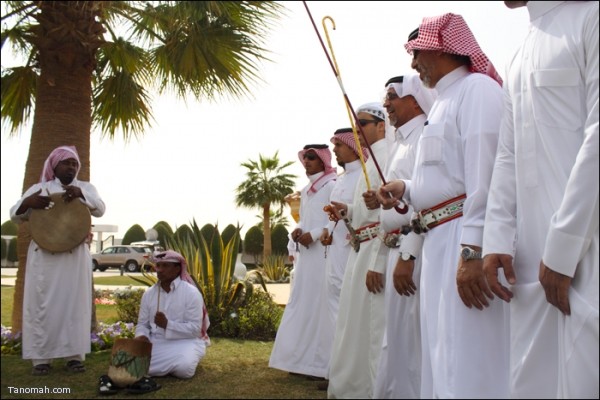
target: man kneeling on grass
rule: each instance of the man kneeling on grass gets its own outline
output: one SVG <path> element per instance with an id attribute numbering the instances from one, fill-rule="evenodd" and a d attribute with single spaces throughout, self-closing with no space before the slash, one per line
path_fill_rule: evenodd
<path id="1" fill-rule="evenodd" d="M 204 357 L 206 346 L 211 345 L 206 331 L 210 324 L 207 311 L 201 294 L 187 271 L 187 263 L 181 254 L 171 250 L 155 253 L 153 257 L 158 282 L 145 292 L 141 301 L 135 340 L 152 342 L 152 349 L 148 375 L 153 376 L 171 375 L 183 379 L 192 378 L 200 361 Z M 148 377 L 144 377 L 139 381 L 129 386 L 127 390 L 134 393 L 143 393 L 156 390 L 161 387 Z M 114 393 L 115 386 L 107 375 L 100 383 L 100 393 Z"/>

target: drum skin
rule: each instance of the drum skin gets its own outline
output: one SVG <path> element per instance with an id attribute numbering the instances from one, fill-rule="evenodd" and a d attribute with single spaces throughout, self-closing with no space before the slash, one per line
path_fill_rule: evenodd
<path id="1" fill-rule="evenodd" d="M 29 226 L 33 240 L 43 249 L 55 253 L 69 251 L 82 243 L 90 232 L 91 226 L 91 215 L 88 207 L 77 198 L 70 202 L 65 202 L 62 197 L 63 193 L 54 193 L 49 196 L 54 204 L 50 209 L 33 209 L 29 218 Z"/>

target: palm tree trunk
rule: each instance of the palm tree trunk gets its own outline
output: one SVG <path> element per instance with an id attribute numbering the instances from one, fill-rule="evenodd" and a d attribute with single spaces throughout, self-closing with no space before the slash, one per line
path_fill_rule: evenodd
<path id="1" fill-rule="evenodd" d="M 263 206 L 263 230 L 264 238 L 263 259 L 264 263 L 269 255 L 270 256 L 272 252 L 271 234 L 270 217 L 270 204 L 268 203 Z"/>
<path id="2" fill-rule="evenodd" d="M 92 74 L 97 46 L 92 49 L 89 42 L 84 44 L 75 35 L 70 42 L 64 38 L 65 23 L 86 31 L 85 24 L 90 34 L 96 32 L 98 26 L 93 15 L 83 8 L 90 7 L 83 4 L 93 2 L 41 2 L 40 29 L 34 42 L 39 52 L 40 75 L 38 79 L 36 97 L 36 106 L 23 185 L 23 192 L 38 181 L 46 158 L 52 150 L 61 145 L 74 145 L 77 149 L 81 163 L 78 179 L 88 181 L 90 169 L 90 146 L 92 91 Z M 27 252 L 31 238 L 27 222 L 19 228 L 18 245 L 19 268 L 15 285 L 12 325 L 13 332 L 22 331 L 22 318 Z M 64 99 L 72 99 L 67 105 Z"/>

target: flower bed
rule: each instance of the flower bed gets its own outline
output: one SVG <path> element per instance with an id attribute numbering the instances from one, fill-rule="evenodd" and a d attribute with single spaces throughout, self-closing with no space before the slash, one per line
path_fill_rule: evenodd
<path id="1" fill-rule="evenodd" d="M 117 322 L 113 324 L 106 324 L 99 321 L 98 328 L 98 332 L 92 332 L 90 336 L 92 351 L 99 351 L 111 349 L 116 339 L 121 338 L 133 338 L 135 335 L 135 327 L 134 323 Z M 10 327 L 6 327 L 1 325 L 1 348 L 2 354 L 21 354 L 22 347 L 21 336 L 20 332 L 13 334 Z"/>

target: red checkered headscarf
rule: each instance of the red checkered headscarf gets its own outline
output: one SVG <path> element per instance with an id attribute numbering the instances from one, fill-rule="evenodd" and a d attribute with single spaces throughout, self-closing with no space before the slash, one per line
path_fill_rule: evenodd
<path id="1" fill-rule="evenodd" d="M 471 64 L 470 68 L 471 72 L 476 72 L 488 75 L 502 85 L 502 80 L 491 62 L 479 46 L 473 34 L 464 20 L 462 16 L 451 13 L 448 13 L 443 15 L 434 17 L 425 17 L 418 29 L 418 36 L 404 45 L 409 54 L 412 54 L 413 50 L 441 50 L 446 53 L 467 56 L 471 59 Z"/>
<path id="2" fill-rule="evenodd" d="M 336 169 L 331 164 L 332 157 L 331 152 L 326 144 L 310 144 L 305 146 L 302 150 L 298 152 L 298 156 L 301 163 L 305 166 L 304 154 L 312 150 L 324 164 L 324 174 L 316 180 L 311 186 L 307 194 L 315 193 L 330 180 L 337 177 Z"/>
<path id="3" fill-rule="evenodd" d="M 360 156 L 358 148 L 356 141 L 354 137 L 354 133 L 352 128 L 342 128 L 335 131 L 333 138 L 332 136 L 330 140 L 334 145 L 338 140 L 343 143 L 350 147 L 357 156 Z M 368 159 L 369 153 L 365 147 L 361 146 L 362 153 L 365 161 Z"/>
<path id="4" fill-rule="evenodd" d="M 78 168 L 75 177 L 76 178 L 80 169 L 81 165 L 79 157 L 75 146 L 60 146 L 53 150 L 47 158 L 44 164 L 42 173 L 40 177 L 40 183 L 51 181 L 55 179 L 55 175 L 54 170 L 59 162 L 72 158 L 78 161 Z"/>

